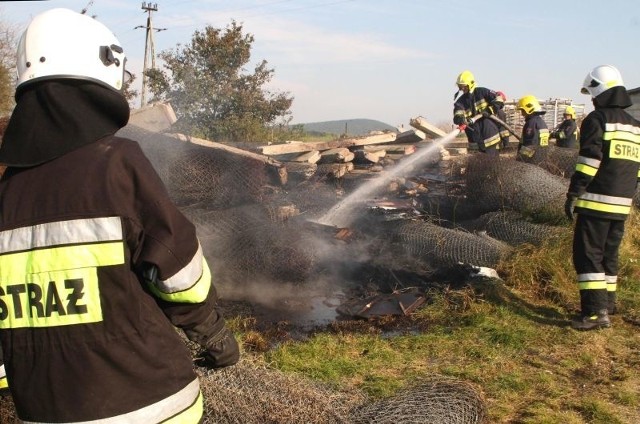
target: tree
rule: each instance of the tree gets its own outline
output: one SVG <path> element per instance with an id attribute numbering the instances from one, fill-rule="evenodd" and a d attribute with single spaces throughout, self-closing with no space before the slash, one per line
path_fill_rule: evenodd
<path id="1" fill-rule="evenodd" d="M 0 117 L 10 113 L 14 106 L 14 102 L 13 97 L 15 88 L 12 70 L 15 68 L 16 48 L 17 44 L 16 35 L 17 32 L 15 26 L 8 24 L 0 15 Z"/>
<path id="2" fill-rule="evenodd" d="M 252 73 L 247 73 L 245 67 L 249 62 L 254 36 L 243 33 L 243 27 L 234 21 L 224 30 L 208 26 L 202 31 L 195 32 L 189 45 L 182 47 L 179 43 L 175 49 L 163 51 L 158 55 L 163 61 L 163 71 L 156 69 L 147 71 L 150 90 L 156 100 L 170 100 L 178 119 L 176 126 L 179 130 L 197 136 L 218 141 L 264 141 L 276 127 L 285 128 L 291 117 L 290 109 L 293 99 L 288 93 L 273 93 L 263 88 L 273 77 L 274 70 L 269 68 L 265 59 L 256 65 Z"/>
<path id="3" fill-rule="evenodd" d="M 132 88 L 133 84 L 136 79 L 136 75 L 125 70 L 126 76 L 124 81 L 122 90 L 125 97 L 129 103 L 131 105 L 135 99 L 138 95 L 138 91 Z"/>

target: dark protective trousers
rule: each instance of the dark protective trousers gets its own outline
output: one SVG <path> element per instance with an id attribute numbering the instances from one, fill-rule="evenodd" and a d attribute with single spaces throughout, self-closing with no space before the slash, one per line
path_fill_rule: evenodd
<path id="1" fill-rule="evenodd" d="M 625 221 L 598 218 L 578 214 L 574 231 L 573 246 L 573 264 L 578 276 L 581 304 L 581 311 L 583 315 L 594 315 L 599 311 L 606 309 L 611 301 L 615 302 L 615 294 L 617 287 L 618 259 L 619 248 L 624 234 Z"/>

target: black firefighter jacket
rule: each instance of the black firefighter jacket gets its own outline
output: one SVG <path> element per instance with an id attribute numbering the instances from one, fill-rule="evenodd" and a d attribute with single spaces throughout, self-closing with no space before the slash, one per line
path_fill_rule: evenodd
<path id="1" fill-rule="evenodd" d="M 525 123 L 522 130 L 522 136 L 518 151 L 517 159 L 529 163 L 538 164 L 544 161 L 547 157 L 548 143 L 550 134 L 546 124 L 542 117 L 543 112 L 536 112 L 525 117 Z"/>
<path id="2" fill-rule="evenodd" d="M 468 118 L 471 118 L 484 112 L 488 112 L 493 115 L 503 106 L 501 99 L 498 97 L 496 92 L 484 87 L 476 87 L 473 91 L 462 95 L 454 102 L 453 121 L 456 125 L 466 124 Z M 493 148 L 499 149 L 501 140 L 500 130 L 495 122 L 487 118 L 481 118 L 472 124 L 467 126 L 465 132 L 470 143 L 476 143 L 481 151 Z"/>
<path id="3" fill-rule="evenodd" d="M 22 94 L 4 140 L 0 160 L 11 165 L 0 180 L 0 337 L 9 382 L 18 415 L 25 422 L 77 422 L 98 420 L 102 423 L 157 423 L 172 417 L 180 422 L 197 422 L 202 413 L 202 398 L 189 351 L 172 325 L 192 332 L 199 324 L 217 317 L 210 273 L 192 225 L 171 202 L 163 184 L 136 142 L 110 135 L 126 124 L 129 108 L 110 98 L 106 88 L 89 85 L 80 87 L 47 83 Z M 152 265 L 158 269 L 156 284 L 145 284 L 140 274 Z M 99 110 L 105 99 L 112 116 Z M 37 154 L 13 145 L 18 140 Z M 42 97 L 49 99 L 34 118 L 33 111 L 43 104 Z M 70 148 L 63 138 L 74 139 Z M 80 102 L 68 107 L 66 101 Z"/>
<path id="4" fill-rule="evenodd" d="M 567 195 L 578 198 L 574 209 L 578 213 L 599 218 L 625 220 L 630 211 L 637 184 L 640 159 L 640 123 L 623 109 L 631 105 L 631 101 L 624 87 L 614 87 L 598 95 L 594 100 L 595 110 L 588 114 L 581 124 L 580 133 L 580 148 L 577 162 Z"/>
<path id="5" fill-rule="evenodd" d="M 556 138 L 556 144 L 558 147 L 569 148 L 575 148 L 577 144 L 578 130 L 576 122 L 574 119 L 565 119 L 559 126 L 552 136 Z"/>

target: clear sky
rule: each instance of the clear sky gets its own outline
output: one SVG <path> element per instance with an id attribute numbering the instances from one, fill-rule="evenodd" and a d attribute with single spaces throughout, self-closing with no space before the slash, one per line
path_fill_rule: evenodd
<path id="1" fill-rule="evenodd" d="M 163 30 L 154 33 L 155 53 L 189 43 L 194 32 L 209 25 L 223 29 L 233 20 L 243 25 L 244 31 L 254 36 L 251 67 L 264 58 L 276 72 L 268 90 L 290 92 L 293 97 L 293 123 L 362 118 L 376 119 L 392 125 L 407 124 L 411 118 L 420 115 L 435 124 L 450 122 L 456 75 L 467 69 L 474 73 L 478 85 L 504 91 L 510 100 L 531 93 L 540 99 L 567 98 L 590 107 L 590 98 L 578 93 L 585 75 L 596 65 L 611 64 L 619 67 L 628 90 L 640 86 L 640 3 L 636 0 L 586 0 L 566 2 L 551 0 L 526 2 L 514 0 L 248 0 L 160 0 L 152 17 L 154 27 Z M 42 1 L 0 2 L 1 18 L 22 29 L 36 13 L 55 7 L 63 7 L 78 11 L 88 6 L 88 11 L 112 30 L 124 46 L 129 68 L 141 83 L 146 31 L 135 26 L 145 26 L 147 15 L 140 0 L 51 0 Z"/>

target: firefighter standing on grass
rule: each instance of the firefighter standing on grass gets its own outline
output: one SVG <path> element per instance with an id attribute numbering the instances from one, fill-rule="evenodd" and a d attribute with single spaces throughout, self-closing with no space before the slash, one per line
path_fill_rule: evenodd
<path id="1" fill-rule="evenodd" d="M 217 368 L 237 363 L 240 348 L 216 308 L 216 296 L 209 269 L 191 222 L 172 203 L 160 179 L 136 142 L 113 135 L 129 121 L 129 107 L 122 91 L 125 57 L 119 42 L 109 30 L 93 18 L 65 9 L 53 9 L 36 16 L 23 34 L 18 46 L 16 106 L 0 147 L 0 162 L 9 166 L 0 180 L 0 338 L 10 389 L 19 418 L 25 422 L 74 423 L 198 423 L 203 415 L 203 400 L 190 351 L 174 328 L 181 328 L 189 338 L 203 346 L 201 365 Z"/>
<path id="2" fill-rule="evenodd" d="M 473 74 L 468 70 L 461 73 L 455 81 L 459 91 L 455 94 L 457 95 L 461 90 L 463 94 L 454 102 L 453 120 L 454 124 L 464 127 L 469 143 L 476 143 L 481 152 L 494 156 L 498 155 L 501 141 L 498 125 L 488 117 L 495 114 L 504 104 L 504 100 L 494 91 L 484 87 L 477 87 Z M 483 116 L 474 121 L 476 115 Z"/>
<path id="3" fill-rule="evenodd" d="M 623 237 L 625 221 L 630 212 L 637 184 L 640 159 L 640 122 L 623 110 L 632 104 L 618 69 L 609 65 L 595 67 L 585 78 L 581 92 L 591 95 L 595 110 L 587 115 L 580 127 L 580 150 L 575 170 L 568 190 L 565 211 L 569 219 L 573 220 L 576 215 L 573 244 L 573 261 L 577 276 L 580 295 L 581 314 L 572 321 L 572 328 L 579 330 L 587 330 L 610 327 L 609 315 L 616 313 L 616 299 L 619 247 Z"/>
<path id="4" fill-rule="evenodd" d="M 576 116 L 575 109 L 571 106 L 567 106 L 563 114 L 564 120 L 551 135 L 551 137 L 556 139 L 556 144 L 558 147 L 569 148 L 574 148 L 577 146 L 578 134 L 578 129 L 576 121 Z"/>
<path id="5" fill-rule="evenodd" d="M 539 164 L 545 160 L 547 156 L 549 133 L 548 127 L 542 117 L 545 112 L 534 95 L 526 95 L 519 99 L 517 106 L 525 120 L 522 131 L 522 135 L 517 154 L 517 160 L 534 164 Z"/>

